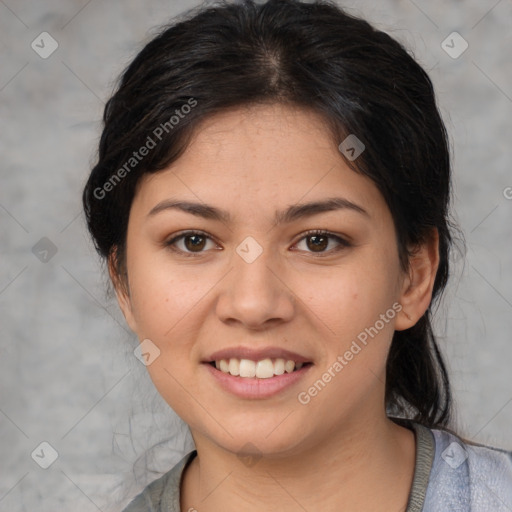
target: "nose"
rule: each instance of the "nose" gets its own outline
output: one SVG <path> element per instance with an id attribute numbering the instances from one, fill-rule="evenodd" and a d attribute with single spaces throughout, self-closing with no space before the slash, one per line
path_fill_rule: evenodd
<path id="1" fill-rule="evenodd" d="M 267 248 L 254 260 L 246 259 L 237 253 L 233 255 L 233 266 L 226 279 L 222 281 L 222 286 L 216 307 L 218 317 L 225 323 L 238 323 L 251 330 L 262 330 L 267 329 L 273 324 L 277 324 L 289 321 L 294 315 L 296 299 L 291 286 L 286 281 L 286 274 L 277 254 L 272 254 L 271 249 Z"/>

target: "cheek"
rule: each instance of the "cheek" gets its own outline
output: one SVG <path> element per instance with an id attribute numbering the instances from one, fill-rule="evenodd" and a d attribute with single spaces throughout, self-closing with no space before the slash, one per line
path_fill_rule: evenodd
<path id="1" fill-rule="evenodd" d="M 337 421 L 341 415 L 358 407 L 371 397 L 377 397 L 380 401 L 380 390 L 384 381 L 387 356 L 394 330 L 394 320 L 397 311 L 393 307 L 396 297 L 394 278 L 388 267 L 387 273 L 377 265 L 370 271 L 368 266 L 363 265 L 359 268 L 345 269 L 322 281 L 315 280 L 316 285 L 323 284 L 315 293 L 309 293 L 307 311 L 312 311 L 310 318 L 315 322 L 317 331 L 322 333 L 324 351 L 315 377 L 302 390 L 301 399 L 310 400 L 309 404 L 311 416 L 321 415 L 327 423 Z M 313 285 L 313 281 L 303 283 L 306 287 Z"/>
<path id="2" fill-rule="evenodd" d="M 202 300 L 215 283 L 211 275 L 203 280 L 193 276 L 190 271 L 178 268 L 169 269 L 167 265 L 153 261 L 147 263 L 133 258 L 131 270 L 130 288 L 132 293 L 132 308 L 137 326 L 137 333 L 140 339 L 149 339 L 159 348 L 159 356 L 146 368 L 156 388 L 162 396 L 180 416 L 185 417 L 190 406 L 190 397 L 183 389 L 193 390 L 194 381 L 189 371 L 195 367 L 191 363 L 197 356 L 195 342 L 198 338 L 201 327 L 201 323 L 197 317 L 201 314 Z"/>
<path id="3" fill-rule="evenodd" d="M 155 259 L 143 261 L 142 258 L 135 261 L 131 269 L 130 287 L 132 292 L 132 307 L 139 328 L 145 336 L 153 336 L 157 339 L 164 339 L 171 337 L 182 321 L 191 313 L 215 282 L 211 274 L 203 274 L 201 278 L 190 269 L 171 267 Z"/>
<path id="4" fill-rule="evenodd" d="M 306 272 L 301 279 L 297 281 L 295 289 L 310 309 L 322 320 L 329 329 L 330 335 L 342 334 L 342 338 L 355 335 L 364 328 L 374 324 L 377 319 L 389 309 L 397 298 L 396 276 L 391 267 L 372 258 L 366 260 L 362 258 L 352 264 L 332 269 L 322 275 L 308 276 Z"/>

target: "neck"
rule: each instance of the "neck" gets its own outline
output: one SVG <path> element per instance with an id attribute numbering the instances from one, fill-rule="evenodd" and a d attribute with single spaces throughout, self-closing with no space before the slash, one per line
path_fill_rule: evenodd
<path id="1" fill-rule="evenodd" d="M 278 458 L 266 456 L 250 460 L 242 459 L 194 432 L 194 438 L 198 455 L 186 470 L 183 480 L 181 501 L 183 510 L 194 508 L 201 512 L 206 511 L 277 510 L 284 512 L 302 510 L 339 510 L 342 503 L 344 510 L 370 510 L 374 512 L 388 510 L 405 510 L 412 483 L 415 461 L 415 448 L 414 433 L 395 424 L 384 415 L 377 420 L 349 424 L 337 432 L 324 436 L 325 442 L 316 442 L 296 453 Z"/>

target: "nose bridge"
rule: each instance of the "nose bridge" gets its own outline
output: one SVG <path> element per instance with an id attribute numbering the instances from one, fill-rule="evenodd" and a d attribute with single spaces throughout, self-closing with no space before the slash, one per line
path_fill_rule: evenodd
<path id="1" fill-rule="evenodd" d="M 281 268 L 277 252 L 268 245 L 264 245 L 249 235 L 240 243 L 233 258 L 233 268 L 228 286 L 219 302 L 218 314 L 225 320 L 229 318 L 237 320 L 253 328 L 266 322 L 270 319 L 289 319 L 293 312 L 293 299 L 290 295 L 289 289 L 283 284 L 279 269 Z"/>
<path id="2" fill-rule="evenodd" d="M 272 268 L 277 262 L 273 256 L 271 247 L 267 240 L 264 246 L 260 236 L 260 243 L 253 236 L 248 236 L 240 243 L 236 249 L 236 255 L 233 260 L 234 266 L 234 288 L 239 298 L 255 296 L 258 300 L 267 300 L 274 295 L 274 288 L 276 288 L 275 276 L 275 272 Z"/>

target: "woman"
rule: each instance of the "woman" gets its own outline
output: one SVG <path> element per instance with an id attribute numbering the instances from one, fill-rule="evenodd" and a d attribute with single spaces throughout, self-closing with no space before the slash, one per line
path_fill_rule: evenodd
<path id="1" fill-rule="evenodd" d="M 449 276 L 449 256 L 453 233 L 449 219 L 450 161 L 446 133 L 427 74 L 397 41 L 331 3 L 270 0 L 265 3 L 223 3 L 191 12 L 148 43 L 124 72 L 119 87 L 106 106 L 98 159 L 84 191 L 84 207 L 95 246 L 106 260 L 124 317 L 141 342 L 140 354 L 159 393 L 190 428 L 196 449 L 137 496 L 125 511 L 337 510 L 399 511 L 512 510 L 512 453 L 463 440 L 450 430 L 451 396 L 448 376 L 431 327 L 433 301 L 439 299 Z"/>

